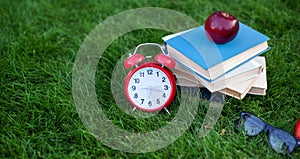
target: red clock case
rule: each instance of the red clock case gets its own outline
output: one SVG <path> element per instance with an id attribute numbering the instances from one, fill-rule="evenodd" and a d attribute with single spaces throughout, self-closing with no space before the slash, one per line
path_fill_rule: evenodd
<path id="1" fill-rule="evenodd" d="M 159 63 L 155 62 L 146 62 L 137 67 L 133 69 L 127 74 L 124 84 L 124 89 L 125 95 L 128 101 L 135 107 L 140 110 L 147 112 L 153 112 L 158 111 L 171 104 L 171 103 L 175 97 L 176 93 L 176 81 L 174 76 L 172 72 L 166 67 L 162 67 Z M 156 68 L 160 70 L 165 73 L 170 81 L 171 89 L 171 91 L 169 99 L 161 106 L 157 108 L 153 109 L 145 109 L 135 104 L 132 100 L 129 95 L 128 88 L 129 82 L 134 73 L 143 68 L 145 68 L 146 67 L 151 67 Z"/>

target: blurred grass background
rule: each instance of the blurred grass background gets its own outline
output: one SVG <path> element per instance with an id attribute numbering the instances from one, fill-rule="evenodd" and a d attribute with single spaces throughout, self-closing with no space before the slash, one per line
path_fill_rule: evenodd
<path id="1" fill-rule="evenodd" d="M 296 1 L 273 0 L 247 1 L 185 1 L 187 2 L 149 0 L 143 1 L 121 0 L 122 1 L 96 0 L 89 0 L 84 2 L 73 0 L 63 1 L 53 0 L 36 1 L 22 0 L 11 1 L 3 0 L 0 4 L 0 92 L 1 96 L 0 103 L 0 158 L 7 158 L 204 158 L 300 158 L 300 148 L 289 156 L 282 156 L 276 153 L 268 146 L 266 133 L 262 133 L 256 137 L 248 137 L 237 130 L 236 125 L 241 111 L 247 111 L 256 114 L 275 127 L 282 128 L 293 134 L 294 126 L 300 115 L 300 88 L 299 83 L 300 69 L 300 4 Z M 148 6 L 173 9 L 192 17 L 202 25 L 207 17 L 216 10 L 224 10 L 236 16 L 239 20 L 270 37 L 269 43 L 271 50 L 264 54 L 267 61 L 268 88 L 266 96 L 256 96 L 248 95 L 241 101 L 228 97 L 221 116 L 213 130 L 202 140 L 194 133 L 195 124 L 175 142 L 167 147 L 157 151 L 143 154 L 132 154 L 112 149 L 97 141 L 84 127 L 76 111 L 72 95 L 72 68 L 77 52 L 85 38 L 99 23 L 109 17 L 126 10 Z M 149 29 L 141 29 L 129 33 L 119 38 L 111 44 L 104 54 L 102 60 L 107 61 L 107 66 L 99 66 L 103 71 L 97 73 L 98 82 L 109 82 L 114 64 L 125 52 L 141 43 L 148 42 L 162 43 L 161 37 L 170 33 L 161 30 Z M 133 126 L 140 130 L 147 130 L 146 125 L 151 127 L 151 123 L 137 125 L 126 118 L 125 127 Z M 116 109 L 107 113 L 116 124 L 121 120 L 120 111 Z M 101 92 L 105 91 L 110 94 L 110 87 L 106 86 Z M 201 117 L 196 117 L 195 123 L 202 121 Z M 107 95 L 99 94 L 99 100 Z M 108 100 L 108 106 L 114 100 Z M 227 133 L 221 133 L 223 128 Z M 166 118 L 161 115 L 162 121 Z M 99 79 L 104 76 L 104 80 Z"/>

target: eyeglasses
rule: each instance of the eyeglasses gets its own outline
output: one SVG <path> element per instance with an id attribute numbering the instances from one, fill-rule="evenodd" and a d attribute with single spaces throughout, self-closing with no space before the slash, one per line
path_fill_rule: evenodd
<path id="1" fill-rule="evenodd" d="M 267 131 L 268 135 L 268 140 L 269 144 L 276 152 L 284 154 L 291 153 L 298 147 L 300 146 L 300 140 L 296 139 L 294 136 L 287 132 L 281 129 L 276 128 L 268 124 L 264 121 L 258 117 L 250 113 L 244 112 L 242 112 L 238 123 L 238 127 L 245 131 L 248 136 L 253 136 L 257 135 L 263 131 Z"/>

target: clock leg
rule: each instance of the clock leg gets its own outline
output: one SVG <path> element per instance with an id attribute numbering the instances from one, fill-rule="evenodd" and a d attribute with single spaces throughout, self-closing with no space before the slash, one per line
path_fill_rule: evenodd
<path id="1" fill-rule="evenodd" d="M 166 107 L 162 108 L 170 115 L 171 115 L 167 108 Z"/>
<path id="2" fill-rule="evenodd" d="M 135 106 L 132 110 L 132 112 L 136 110 L 136 108 Z"/>

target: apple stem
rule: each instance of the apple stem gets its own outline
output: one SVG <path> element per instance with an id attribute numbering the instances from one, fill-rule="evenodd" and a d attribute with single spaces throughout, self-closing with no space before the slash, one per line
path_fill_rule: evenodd
<path id="1" fill-rule="evenodd" d="M 222 12 L 223 16 L 228 17 L 229 17 L 229 14 L 224 12 L 223 14 Z"/>

